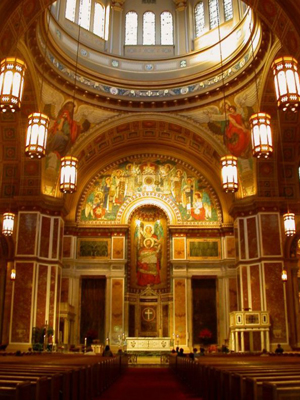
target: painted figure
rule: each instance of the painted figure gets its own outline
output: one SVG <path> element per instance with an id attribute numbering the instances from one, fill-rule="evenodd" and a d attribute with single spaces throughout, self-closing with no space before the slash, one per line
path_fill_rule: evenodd
<path id="1" fill-rule="evenodd" d="M 140 248 L 138 253 L 137 272 L 137 281 L 138 285 L 142 286 L 159 284 L 161 282 L 160 275 L 160 260 L 161 244 L 153 238 L 146 238 L 143 243 L 143 247 Z"/>

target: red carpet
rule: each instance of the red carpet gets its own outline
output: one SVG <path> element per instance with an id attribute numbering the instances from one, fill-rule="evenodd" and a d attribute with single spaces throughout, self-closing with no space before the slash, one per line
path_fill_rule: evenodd
<path id="1" fill-rule="evenodd" d="M 97 399 L 102 400 L 177 400 L 196 399 L 196 397 L 189 393 L 187 388 L 182 385 L 180 381 L 177 380 L 175 375 L 167 368 L 137 368 L 127 368 L 127 369 L 123 376 Z"/>

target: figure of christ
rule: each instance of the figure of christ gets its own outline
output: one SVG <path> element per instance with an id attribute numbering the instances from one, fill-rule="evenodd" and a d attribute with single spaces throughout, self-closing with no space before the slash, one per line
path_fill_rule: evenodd
<path id="1" fill-rule="evenodd" d="M 160 243 L 156 240 L 152 238 L 146 238 L 143 243 L 143 247 L 140 248 L 138 252 L 137 271 L 137 283 L 139 286 L 154 285 L 161 283 L 160 274 L 160 251 L 161 247 Z"/>

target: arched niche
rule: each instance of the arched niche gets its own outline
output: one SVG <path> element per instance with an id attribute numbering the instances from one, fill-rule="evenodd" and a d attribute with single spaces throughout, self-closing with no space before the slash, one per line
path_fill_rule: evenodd
<path id="1" fill-rule="evenodd" d="M 127 225 L 133 212 L 142 205 L 152 205 L 162 209 L 167 216 L 170 225 L 187 225 L 220 226 L 223 220 L 222 209 L 218 196 L 204 176 L 192 166 L 178 158 L 169 157 L 146 153 L 142 155 L 134 155 L 117 160 L 98 172 L 85 187 L 81 194 L 77 208 L 76 223 L 84 226 Z"/>

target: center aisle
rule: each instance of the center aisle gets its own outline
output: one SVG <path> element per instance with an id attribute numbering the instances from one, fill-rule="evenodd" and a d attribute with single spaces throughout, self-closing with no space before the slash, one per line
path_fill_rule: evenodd
<path id="1" fill-rule="evenodd" d="M 192 395 L 176 378 L 176 377 L 169 368 L 141 368 L 135 367 L 133 368 L 127 368 L 123 376 L 98 398 L 100 400 L 175 400 L 198 399 L 200 398 Z"/>

